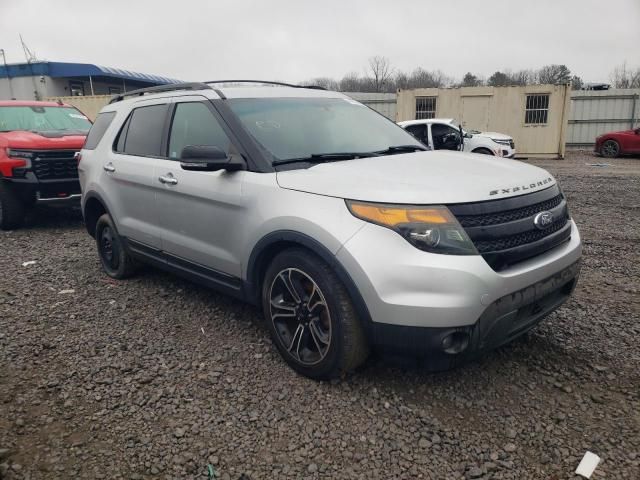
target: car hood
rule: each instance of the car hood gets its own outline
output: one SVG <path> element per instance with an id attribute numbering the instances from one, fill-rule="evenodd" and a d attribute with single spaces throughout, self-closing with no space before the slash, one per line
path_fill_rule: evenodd
<path id="1" fill-rule="evenodd" d="M 512 137 L 508 135 L 496 132 L 482 132 L 474 135 L 476 135 L 486 137 L 493 139 L 500 140 L 512 140 Z"/>
<path id="2" fill-rule="evenodd" d="M 53 135 L 44 131 L 42 135 L 28 131 L 12 131 L 10 132 L 0 132 L 0 146 L 21 149 L 79 149 L 83 146 L 86 135 L 78 135 L 78 134 L 59 136 L 51 136 Z"/>
<path id="3" fill-rule="evenodd" d="M 543 169 L 517 161 L 488 156 L 457 152 L 429 151 L 360 159 L 320 164 L 304 169 L 281 171 L 277 173 L 278 184 L 283 188 L 316 194 L 363 201 L 391 203 L 424 204 L 444 204 L 472 202 L 520 195 L 547 188 L 555 183 L 553 177 Z"/>

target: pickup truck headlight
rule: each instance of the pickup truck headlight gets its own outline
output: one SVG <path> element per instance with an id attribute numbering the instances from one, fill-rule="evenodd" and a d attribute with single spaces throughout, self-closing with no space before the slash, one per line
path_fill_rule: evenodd
<path id="1" fill-rule="evenodd" d="M 394 230 L 415 247 L 427 252 L 454 255 L 477 255 L 478 253 L 465 231 L 447 208 L 443 206 L 430 206 L 392 205 L 351 201 L 347 200 L 347 207 L 354 216 L 368 222 L 376 224 Z"/>
<path id="2" fill-rule="evenodd" d="M 8 148 L 7 147 L 6 152 L 7 157 L 12 159 L 24 161 L 24 165 L 27 169 L 31 167 L 31 161 L 34 155 L 30 152 Z"/>

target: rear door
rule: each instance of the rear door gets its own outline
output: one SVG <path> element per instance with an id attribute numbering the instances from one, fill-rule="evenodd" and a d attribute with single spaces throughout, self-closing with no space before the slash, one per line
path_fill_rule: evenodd
<path id="1" fill-rule="evenodd" d="M 241 261 L 238 250 L 241 243 L 245 209 L 241 190 L 243 178 L 247 172 L 241 171 L 236 172 L 218 171 L 213 172 L 189 171 L 181 169 L 179 159 L 183 148 L 188 145 L 205 145 L 216 146 L 230 155 L 239 155 L 236 142 L 208 99 L 199 96 L 175 97 L 168 136 L 166 158 L 158 161 L 155 170 L 155 179 L 157 190 L 157 204 L 160 217 L 162 248 L 167 255 L 167 261 L 175 267 L 188 270 L 192 273 L 232 284 L 241 274 Z"/>
<path id="2" fill-rule="evenodd" d="M 406 127 L 406 130 L 410 133 L 419 141 L 429 148 L 430 145 L 428 135 L 428 128 L 427 124 L 418 124 L 416 125 L 411 125 Z"/>
<path id="3" fill-rule="evenodd" d="M 161 244 L 155 195 L 154 169 L 164 147 L 164 135 L 169 107 L 169 100 L 156 100 L 137 104 L 128 117 L 115 140 L 112 153 L 103 164 L 103 169 L 108 181 L 102 182 L 120 235 L 138 244 L 139 248 L 149 247 L 155 250 L 160 249 Z"/>

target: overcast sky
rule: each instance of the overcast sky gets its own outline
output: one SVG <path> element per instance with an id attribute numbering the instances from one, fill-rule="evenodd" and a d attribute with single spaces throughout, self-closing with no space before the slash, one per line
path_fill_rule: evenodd
<path id="1" fill-rule="evenodd" d="M 177 2 L 123 0 L 0 0 L 0 48 L 4 49 L 9 63 L 25 61 L 18 35 L 22 33 L 24 40 L 41 60 L 91 63 L 188 80 L 243 78 L 275 79 L 295 82 L 321 76 L 339 78 L 350 71 L 363 74 L 369 57 L 379 55 L 388 57 L 395 69 L 410 71 L 417 67 L 441 71 L 459 79 L 468 71 L 487 78 L 496 70 L 534 68 L 551 63 L 565 64 L 586 81 L 608 81 L 611 69 L 625 61 L 631 66 L 640 68 L 640 0 L 384 0 L 262 0 L 181 0 Z"/>

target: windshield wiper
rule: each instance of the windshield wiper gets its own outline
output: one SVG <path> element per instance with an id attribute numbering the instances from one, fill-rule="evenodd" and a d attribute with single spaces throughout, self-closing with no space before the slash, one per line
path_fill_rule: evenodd
<path id="1" fill-rule="evenodd" d="M 387 149 L 375 152 L 375 154 L 380 155 L 389 155 L 391 154 L 402 153 L 420 151 L 427 151 L 428 149 L 419 145 L 406 144 L 408 145 L 401 145 L 389 146 Z"/>
<path id="2" fill-rule="evenodd" d="M 277 160 L 273 161 L 271 164 L 275 166 L 294 163 L 302 163 L 306 162 L 313 163 L 322 163 L 335 161 L 350 160 L 360 158 L 365 158 L 379 156 L 377 152 L 338 152 L 334 153 L 330 153 L 312 154 L 306 157 Z"/>

